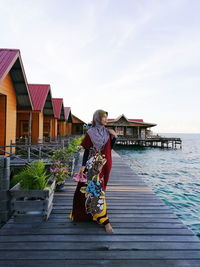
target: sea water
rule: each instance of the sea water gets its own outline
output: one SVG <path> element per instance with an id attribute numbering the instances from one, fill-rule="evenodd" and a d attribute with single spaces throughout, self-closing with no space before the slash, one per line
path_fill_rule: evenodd
<path id="1" fill-rule="evenodd" d="M 144 181 L 173 211 L 183 222 L 190 229 L 200 238 L 200 134 L 171 134 L 161 134 L 161 136 L 172 137 L 180 137 L 182 140 L 182 149 L 158 148 L 126 146 L 121 146 L 115 145 L 115 149 L 127 162 L 130 166 Z"/>

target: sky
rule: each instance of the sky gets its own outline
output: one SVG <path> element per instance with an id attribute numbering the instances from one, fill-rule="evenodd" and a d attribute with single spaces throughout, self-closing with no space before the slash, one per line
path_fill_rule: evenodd
<path id="1" fill-rule="evenodd" d="M 0 0 L 1 13 L 0 20 L 1 29 L 0 48 L 20 48 L 26 75 L 29 83 L 50 83 L 53 97 L 60 97 L 64 99 L 64 106 L 70 107 L 73 114 L 87 123 L 91 121 L 94 112 L 98 109 L 103 109 L 108 112 L 108 118 L 116 118 L 122 114 L 131 119 L 142 119 L 146 122 L 158 124 L 152 128 L 154 133 L 200 133 L 199 103 L 200 97 L 200 0 L 194 0 L 53 0 Z"/>

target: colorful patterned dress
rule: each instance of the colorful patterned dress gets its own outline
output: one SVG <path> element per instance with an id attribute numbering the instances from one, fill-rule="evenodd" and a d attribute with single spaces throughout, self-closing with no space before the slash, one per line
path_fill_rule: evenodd
<path id="1" fill-rule="evenodd" d="M 74 195 L 73 202 L 73 206 L 72 210 L 70 214 L 70 218 L 74 221 L 95 221 L 99 223 L 104 225 L 110 222 L 108 217 L 105 198 L 104 197 L 104 202 L 103 209 L 100 213 L 94 214 L 87 213 L 85 203 L 86 199 L 85 194 L 81 193 L 81 188 L 85 187 L 88 185 L 86 183 L 82 182 L 78 182 Z M 110 134 L 108 140 L 101 151 L 101 155 L 104 155 L 106 162 L 103 166 L 102 170 L 99 174 L 100 182 L 101 187 L 104 192 L 106 191 L 106 187 L 108 182 L 110 173 L 112 166 L 112 161 L 111 150 L 114 145 L 116 138 L 111 139 L 111 135 Z M 84 138 L 81 144 L 80 145 L 91 152 L 93 149 L 93 144 L 91 140 L 89 135 L 86 133 Z M 84 173 L 87 173 L 87 168 L 85 168 Z M 87 158 L 90 159 L 90 156 Z"/>

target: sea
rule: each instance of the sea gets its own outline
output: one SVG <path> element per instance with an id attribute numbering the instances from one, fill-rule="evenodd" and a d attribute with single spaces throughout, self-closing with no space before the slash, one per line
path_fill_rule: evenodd
<path id="1" fill-rule="evenodd" d="M 167 205 L 168 205 L 184 224 L 190 229 L 200 238 L 200 134 L 186 134 L 162 133 L 161 136 L 172 137 L 180 137 L 182 140 L 182 149 L 179 148 L 179 144 L 177 149 L 165 148 L 158 148 L 127 146 L 121 146 L 115 145 L 115 149 L 130 166 L 142 179 L 163 201 Z"/>

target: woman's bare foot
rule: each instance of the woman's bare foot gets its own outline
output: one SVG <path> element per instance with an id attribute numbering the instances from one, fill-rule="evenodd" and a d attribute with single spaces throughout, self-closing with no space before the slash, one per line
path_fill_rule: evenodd
<path id="1" fill-rule="evenodd" d="M 105 231 L 108 232 L 114 232 L 112 227 L 110 223 L 107 223 L 105 226 Z"/>

